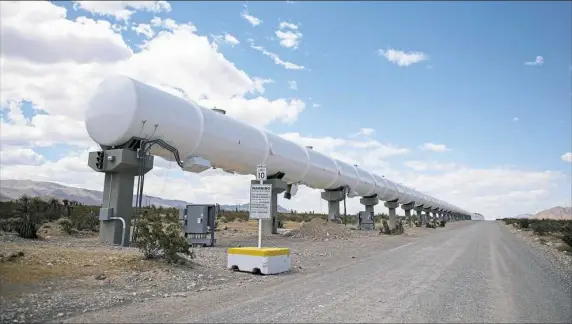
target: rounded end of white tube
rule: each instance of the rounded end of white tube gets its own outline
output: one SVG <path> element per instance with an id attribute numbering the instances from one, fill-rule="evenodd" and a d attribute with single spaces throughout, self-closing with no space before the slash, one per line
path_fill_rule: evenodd
<path id="1" fill-rule="evenodd" d="M 112 146 L 123 144 L 131 139 L 130 129 L 134 115 L 137 109 L 137 97 L 134 82 L 131 78 L 120 75 L 116 75 L 107 78 L 99 84 L 94 93 L 88 101 L 85 113 L 85 123 L 88 134 L 95 142 L 101 145 Z"/>

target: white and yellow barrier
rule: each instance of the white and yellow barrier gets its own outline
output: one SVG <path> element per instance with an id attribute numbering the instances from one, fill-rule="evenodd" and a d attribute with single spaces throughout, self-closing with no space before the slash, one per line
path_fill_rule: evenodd
<path id="1" fill-rule="evenodd" d="M 237 248 L 229 248 L 227 252 L 228 256 L 227 268 L 235 270 L 255 273 L 259 272 L 263 274 L 276 274 L 289 271 L 291 268 L 291 260 L 288 248 L 269 248 L 247 247 L 241 247 Z"/>

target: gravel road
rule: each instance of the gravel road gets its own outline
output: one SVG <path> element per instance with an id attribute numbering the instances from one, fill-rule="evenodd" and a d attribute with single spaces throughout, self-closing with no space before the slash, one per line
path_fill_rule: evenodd
<path id="1" fill-rule="evenodd" d="M 198 322 L 202 323 L 291 322 L 438 322 L 475 323 L 479 322 L 542 323 L 572 323 L 571 272 L 553 267 L 542 251 L 525 243 L 496 222 L 466 222 L 467 226 L 460 226 L 452 230 L 439 231 L 431 235 L 412 238 L 404 237 L 369 247 L 357 245 L 355 255 L 322 263 L 319 271 L 278 276 L 280 280 L 262 281 L 249 285 L 195 294 L 187 297 L 175 297 L 105 309 L 65 319 L 68 323 L 89 322 Z"/>

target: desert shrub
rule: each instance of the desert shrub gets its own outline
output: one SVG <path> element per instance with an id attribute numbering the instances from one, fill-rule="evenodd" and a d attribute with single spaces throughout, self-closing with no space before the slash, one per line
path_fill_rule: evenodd
<path id="1" fill-rule="evenodd" d="M 60 218 L 57 222 L 57 223 L 65 233 L 69 234 L 73 234 L 75 231 L 73 224 L 71 220 L 67 218 Z"/>
<path id="2" fill-rule="evenodd" d="M 566 232 L 563 236 L 562 239 L 571 249 L 572 247 L 572 231 L 568 231 L 570 232 Z"/>
<path id="3" fill-rule="evenodd" d="M 525 219 L 527 218 L 523 219 L 519 219 L 517 223 L 518 223 L 518 226 L 523 229 L 528 229 L 530 224 L 530 223 L 529 219 Z"/>
<path id="4" fill-rule="evenodd" d="M 178 224 L 170 223 L 165 227 L 160 218 L 155 215 L 148 214 L 139 221 L 137 228 L 137 239 L 135 244 L 143 254 L 144 259 L 154 259 L 162 254 L 166 261 L 175 262 L 179 260 L 178 254 L 182 253 L 194 259 L 194 253 L 189 250 L 189 246 L 182 235 Z"/>
<path id="5" fill-rule="evenodd" d="M 505 219 L 501 219 L 503 220 L 505 224 L 510 225 L 514 224 L 518 222 L 518 219 L 514 218 L 503 218 Z"/>
<path id="6" fill-rule="evenodd" d="M 445 220 L 441 220 L 439 224 L 440 227 L 445 227 L 446 223 L 446 221 Z"/>
<path id="7" fill-rule="evenodd" d="M 68 208 L 71 212 L 69 219 L 71 223 L 73 228 L 78 231 L 96 231 L 99 224 L 99 218 L 97 214 L 96 214 L 94 210 L 89 210 L 85 211 L 78 208 L 74 209 L 69 207 Z"/>
<path id="8" fill-rule="evenodd" d="M 137 225 L 136 231 L 136 235 L 137 239 L 135 243 L 136 246 L 143 254 L 144 259 L 153 259 L 157 257 L 161 251 L 160 242 L 161 235 L 163 230 L 163 226 L 161 222 L 157 221 L 153 221 L 146 217 L 140 220 Z"/>
<path id="9" fill-rule="evenodd" d="M 177 262 L 179 259 L 178 254 L 180 253 L 188 256 L 194 259 L 194 252 L 189 249 L 189 246 L 185 239 L 181 234 L 180 229 L 178 225 L 172 223 L 163 229 L 159 244 L 165 258 L 169 262 Z"/>
<path id="10" fill-rule="evenodd" d="M 39 223 L 32 214 L 23 215 L 18 219 L 15 230 L 21 238 L 34 239 L 38 238 L 37 232 L 39 225 Z"/>
<path id="11" fill-rule="evenodd" d="M 16 218 L 15 218 L 11 217 L 13 218 L 1 219 L 0 220 L 0 231 L 9 232 L 15 232 L 18 225 L 19 220 Z"/>
<path id="12" fill-rule="evenodd" d="M 179 220 L 179 218 L 178 214 L 171 212 L 167 212 L 166 217 L 165 215 L 165 220 L 167 223 L 171 223 L 178 224 Z"/>

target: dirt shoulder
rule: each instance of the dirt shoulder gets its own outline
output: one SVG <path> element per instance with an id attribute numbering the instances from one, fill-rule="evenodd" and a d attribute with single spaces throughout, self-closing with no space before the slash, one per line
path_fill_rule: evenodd
<path id="1" fill-rule="evenodd" d="M 310 237 L 290 237 L 279 234 L 264 238 L 264 246 L 275 246 L 291 248 L 292 271 L 287 274 L 275 276 L 257 276 L 246 273 L 233 272 L 226 269 L 226 248 L 238 246 L 255 246 L 257 241 L 256 227 L 248 223 L 228 223 L 226 229 L 216 233 L 217 247 L 195 249 L 196 258 L 186 265 L 167 265 L 159 261 L 142 260 L 138 249 L 113 247 L 100 244 L 96 236 L 63 236 L 40 240 L 25 240 L 10 234 L 0 235 L 1 251 L 3 255 L 13 255 L 12 259 L 1 262 L 0 303 L 3 311 L 0 315 L 0 322 L 39 322 L 63 320 L 72 316 L 105 308 L 136 303 L 144 303 L 157 298 L 180 297 L 238 286 L 282 280 L 285 276 L 297 276 L 315 273 L 342 260 L 351 260 L 370 253 L 374 249 L 390 245 L 405 244 L 427 235 L 454 229 L 459 226 L 466 226 L 466 222 L 448 223 L 446 228 L 433 229 L 419 228 L 407 228 L 405 236 L 381 236 L 375 231 L 355 231 L 338 228 L 333 236 L 327 230 Z M 291 228 L 297 228 L 292 224 L 287 225 Z"/>
<path id="2" fill-rule="evenodd" d="M 521 239 L 524 243 L 535 247 L 545 255 L 553 264 L 555 266 L 563 270 L 572 271 L 572 249 L 558 237 L 550 234 L 542 235 L 535 235 L 532 231 L 519 229 L 514 225 L 508 225 L 501 221 L 497 221 L 498 224 L 511 233 Z"/>

